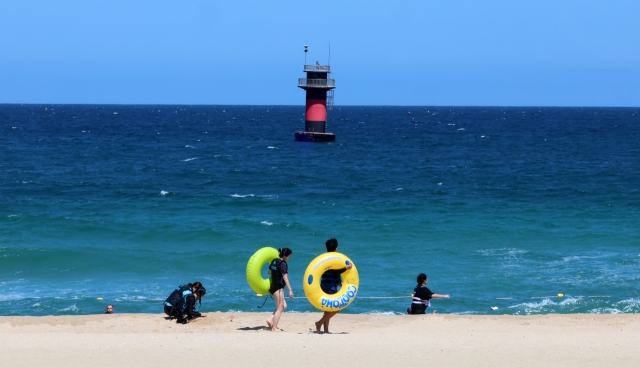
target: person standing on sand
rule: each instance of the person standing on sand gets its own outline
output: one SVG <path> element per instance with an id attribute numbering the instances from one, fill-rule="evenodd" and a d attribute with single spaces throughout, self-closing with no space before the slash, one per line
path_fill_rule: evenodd
<path id="1" fill-rule="evenodd" d="M 290 299 L 294 297 L 288 278 L 288 266 L 287 262 L 292 254 L 292 250 L 288 248 L 282 248 L 277 250 L 279 251 L 279 257 L 272 262 L 269 267 L 269 273 L 271 276 L 271 286 L 269 290 L 276 303 L 276 309 L 272 315 L 265 321 L 273 333 L 283 331 L 277 328 L 282 312 L 288 307 L 284 296 L 284 287 L 288 287 Z"/>
<path id="2" fill-rule="evenodd" d="M 425 314 L 426 310 L 430 305 L 429 300 L 433 298 L 443 298 L 450 299 L 450 296 L 447 294 L 436 294 L 426 287 L 428 281 L 427 274 L 422 273 L 417 276 L 417 285 L 414 291 L 413 298 L 411 306 L 407 310 L 408 314 Z M 435 309 L 432 313 L 436 313 Z"/>
<path id="3" fill-rule="evenodd" d="M 345 268 L 337 270 L 329 270 L 322 275 L 320 286 L 324 292 L 331 295 L 337 293 L 342 282 L 341 276 L 340 275 L 352 267 L 352 264 L 348 263 Z M 320 328 L 324 327 L 324 333 L 329 333 L 329 325 L 330 319 L 339 312 L 325 312 L 319 321 L 315 322 L 316 332 L 321 333 Z M 327 252 L 337 252 L 338 246 L 338 241 L 334 237 L 325 242 Z"/>

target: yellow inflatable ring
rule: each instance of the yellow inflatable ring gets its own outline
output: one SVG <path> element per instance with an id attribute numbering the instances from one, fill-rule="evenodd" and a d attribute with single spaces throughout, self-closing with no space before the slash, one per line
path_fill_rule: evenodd
<path id="1" fill-rule="evenodd" d="M 335 252 L 328 252 L 317 257 L 308 265 L 303 281 L 303 289 L 308 300 L 312 305 L 318 309 L 329 312 L 334 312 L 339 311 L 347 307 L 355 298 L 357 294 L 359 285 L 359 278 L 357 269 L 351 260 L 343 254 Z M 341 274 L 342 278 L 342 285 L 340 290 L 335 294 L 328 294 L 323 291 L 320 286 L 321 276 L 328 270 L 345 268 L 350 262 L 353 267 Z"/>
<path id="2" fill-rule="evenodd" d="M 246 275 L 248 283 L 252 290 L 259 294 L 269 294 L 270 282 L 269 278 L 264 279 L 261 274 L 261 270 L 264 265 L 271 263 L 274 259 L 278 258 L 279 254 L 277 250 L 271 247 L 265 247 L 258 250 L 248 261 L 246 269 Z"/>

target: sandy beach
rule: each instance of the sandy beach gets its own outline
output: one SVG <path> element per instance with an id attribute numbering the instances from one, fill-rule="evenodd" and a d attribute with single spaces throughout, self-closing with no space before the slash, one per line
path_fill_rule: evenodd
<path id="1" fill-rule="evenodd" d="M 326 367 L 338 365 L 362 367 L 366 366 L 533 367 L 549 366 L 566 367 L 636 367 L 640 365 L 640 315 L 571 315 L 503 316 L 426 315 L 422 316 L 352 315 L 337 315 L 331 322 L 332 334 L 316 334 L 311 329 L 320 313 L 290 313 L 283 316 L 280 325 L 284 333 L 267 332 L 264 322 L 268 313 L 239 313 L 233 314 L 216 312 L 185 325 L 165 320 L 163 315 L 140 314 L 26 317 L 0 317 L 0 366 L 41 367 L 120 367 L 143 366 L 169 367 L 188 364 L 199 366 L 254 366 L 261 365 Z"/>

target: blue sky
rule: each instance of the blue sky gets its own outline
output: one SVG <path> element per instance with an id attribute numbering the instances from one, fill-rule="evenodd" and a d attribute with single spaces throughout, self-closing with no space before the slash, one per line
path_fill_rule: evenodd
<path id="1" fill-rule="evenodd" d="M 0 103 L 145 103 L 196 104 L 258 104 L 303 105 L 305 92 L 297 88 L 297 78 L 303 77 L 303 44 L 309 44 L 308 62 L 326 63 L 331 42 L 331 65 L 336 81 L 336 105 L 399 105 L 640 106 L 640 0 L 628 0 L 444 1 L 426 0 L 366 1 L 358 0 L 295 1 L 291 0 L 251 1 L 184 0 L 74 1 L 0 0 Z"/>

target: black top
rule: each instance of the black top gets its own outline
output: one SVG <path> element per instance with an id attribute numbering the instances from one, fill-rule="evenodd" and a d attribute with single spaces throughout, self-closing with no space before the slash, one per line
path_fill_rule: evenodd
<path id="1" fill-rule="evenodd" d="M 414 297 L 418 297 L 422 300 L 429 300 L 432 298 L 433 292 L 425 286 L 426 287 L 416 287 L 416 289 L 414 289 Z"/>
<path id="2" fill-rule="evenodd" d="M 286 284 L 283 276 L 288 273 L 288 265 L 285 261 L 278 258 L 274 260 L 270 266 L 271 274 L 271 289 L 276 290 Z"/>
<path id="3" fill-rule="evenodd" d="M 288 265 L 286 261 L 282 260 L 280 264 L 280 273 L 283 275 L 288 274 Z"/>
<path id="4" fill-rule="evenodd" d="M 429 301 L 432 297 L 434 293 L 429 289 L 425 287 L 418 285 L 414 290 L 414 294 L 411 306 L 406 310 L 411 314 L 424 314 L 429 304 L 428 300 Z"/>

